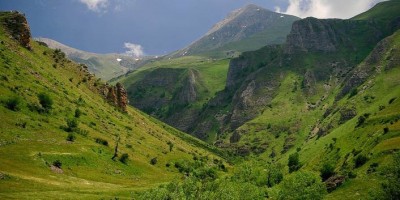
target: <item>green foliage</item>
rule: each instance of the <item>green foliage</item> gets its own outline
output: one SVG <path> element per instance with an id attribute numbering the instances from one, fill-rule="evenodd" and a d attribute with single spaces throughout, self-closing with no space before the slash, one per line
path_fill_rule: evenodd
<path id="1" fill-rule="evenodd" d="M 322 181 L 328 180 L 327 179 L 335 174 L 334 170 L 335 170 L 334 166 L 328 163 L 325 163 L 320 170 L 320 175 L 322 179 Z"/>
<path id="2" fill-rule="evenodd" d="M 365 155 L 361 154 L 356 157 L 354 163 L 355 161 L 355 168 L 357 168 L 363 166 L 368 160 L 368 159 Z"/>
<path id="3" fill-rule="evenodd" d="M 73 133 L 68 133 L 66 140 L 72 142 L 74 142 L 76 138 L 75 134 Z"/>
<path id="4" fill-rule="evenodd" d="M 389 166 L 385 175 L 387 179 L 387 181 L 386 182 L 382 184 L 382 186 L 384 193 L 384 199 L 400 199 L 400 154 L 398 151 L 393 157 L 393 161 Z"/>
<path id="5" fill-rule="evenodd" d="M 289 169 L 289 173 L 291 173 L 300 169 L 301 168 L 301 164 L 299 160 L 299 155 L 296 151 L 296 153 L 289 155 L 288 164 Z"/>
<path id="6" fill-rule="evenodd" d="M 167 143 L 169 147 L 169 151 L 172 152 L 174 145 L 171 141 L 168 141 Z"/>
<path id="7" fill-rule="evenodd" d="M 327 193 L 325 185 L 321 181 L 319 176 L 313 173 L 305 171 L 301 171 L 292 174 L 288 178 L 283 180 L 282 184 L 280 185 L 280 189 L 278 199 L 283 200 L 314 200 L 323 199 L 325 194 Z"/>
<path id="8" fill-rule="evenodd" d="M 352 98 L 354 96 L 358 94 L 358 92 L 357 88 L 353 88 L 350 92 L 349 97 L 347 98 Z"/>
<path id="9" fill-rule="evenodd" d="M 365 123 L 365 122 L 368 118 L 370 114 L 369 113 L 365 113 L 367 114 L 362 115 L 359 117 L 357 122 L 356 127 L 359 127 Z"/>
<path id="10" fill-rule="evenodd" d="M 50 111 L 52 109 L 53 101 L 51 97 L 46 93 L 40 93 L 38 94 L 39 102 L 44 110 L 46 112 Z"/>
<path id="11" fill-rule="evenodd" d="M 129 159 L 129 155 L 127 153 L 123 153 L 119 159 L 119 161 L 125 164 L 127 164 Z"/>
<path id="12" fill-rule="evenodd" d="M 81 116 L 82 112 L 79 108 L 76 108 L 75 111 L 75 115 L 74 113 L 75 118 L 79 118 Z"/>
<path id="13" fill-rule="evenodd" d="M 60 127 L 67 132 L 73 132 L 78 130 L 78 125 L 79 123 L 77 119 L 76 118 L 72 118 L 70 119 L 66 119 L 67 126 L 66 127 L 64 126 Z"/>
<path id="14" fill-rule="evenodd" d="M 58 168 L 61 168 L 62 164 L 60 160 L 56 160 L 51 164 L 54 166 Z"/>
<path id="15" fill-rule="evenodd" d="M 249 183 L 245 182 L 240 182 L 234 181 L 230 179 L 212 180 L 205 181 L 192 176 L 190 176 L 181 183 L 177 181 L 152 189 L 138 195 L 137 199 L 141 200 L 154 199 L 175 199 L 198 200 L 228 199 L 233 200 L 260 200 L 265 199 L 265 191 L 261 188 Z"/>
<path id="16" fill-rule="evenodd" d="M 267 167 L 267 185 L 268 187 L 272 187 L 280 183 L 283 179 L 283 175 L 282 170 L 281 172 L 282 166 L 279 164 L 272 164 Z"/>
<path id="17" fill-rule="evenodd" d="M 151 159 L 150 162 L 151 165 L 156 165 L 158 161 L 157 158 L 158 157 L 155 157 Z"/>
<path id="18" fill-rule="evenodd" d="M 19 111 L 21 108 L 22 101 L 20 97 L 16 96 L 12 97 L 11 97 L 5 101 L 5 107 L 13 111 Z"/>
<path id="19" fill-rule="evenodd" d="M 95 138 L 95 142 L 102 145 L 107 146 L 108 146 L 108 141 L 104 139 L 100 138 Z"/>

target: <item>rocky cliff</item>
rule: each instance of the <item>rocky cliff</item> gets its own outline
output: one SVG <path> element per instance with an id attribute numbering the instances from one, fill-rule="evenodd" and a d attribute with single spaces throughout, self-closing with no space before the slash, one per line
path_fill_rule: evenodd
<path id="1" fill-rule="evenodd" d="M 108 102 L 112 105 L 116 107 L 122 111 L 122 112 L 126 112 L 127 111 L 128 99 L 127 93 L 125 89 L 121 83 L 117 83 L 116 86 L 105 85 L 105 87 L 103 91 L 103 95 L 107 101 Z"/>
<path id="2" fill-rule="evenodd" d="M 4 27 L 6 27 L 12 37 L 16 40 L 24 47 L 28 49 L 31 49 L 30 41 L 31 35 L 30 28 L 24 14 L 21 13 L 16 11 L 12 11 L 7 13 L 7 17 L 4 21 Z"/>
<path id="3" fill-rule="evenodd" d="M 273 101 L 280 90 L 282 85 L 289 74 L 296 74 L 299 80 L 294 80 L 292 92 L 301 90 L 304 98 L 308 99 L 305 107 L 310 110 L 315 109 L 338 87 L 342 88 L 339 97 L 343 97 L 353 88 L 364 82 L 375 68 L 370 69 L 362 68 L 358 71 L 352 72 L 357 65 L 363 61 L 378 43 L 382 39 L 392 34 L 396 27 L 398 18 L 397 14 L 392 14 L 383 21 L 379 21 L 371 19 L 363 20 L 356 20 L 322 19 L 308 18 L 294 22 L 292 29 L 284 45 L 276 46 L 268 46 L 256 51 L 243 53 L 240 57 L 231 60 L 225 90 L 220 92 L 215 98 L 209 101 L 207 109 L 202 113 L 197 127 L 193 129 L 193 133 L 200 136 L 217 129 L 219 134 L 232 131 L 258 116 L 266 109 L 272 108 Z M 366 62 L 373 62 L 373 56 Z M 378 44 L 376 51 L 381 51 Z"/>

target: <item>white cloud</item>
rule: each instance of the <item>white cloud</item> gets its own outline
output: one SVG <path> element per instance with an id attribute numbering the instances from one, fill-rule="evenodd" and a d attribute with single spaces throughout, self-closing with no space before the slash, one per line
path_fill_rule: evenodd
<path id="1" fill-rule="evenodd" d="M 81 3 L 85 4 L 88 8 L 89 9 L 93 11 L 98 12 L 104 9 L 106 9 L 109 4 L 109 0 L 80 0 Z"/>
<path id="2" fill-rule="evenodd" d="M 289 0 L 289 5 L 285 12 L 279 7 L 275 7 L 275 11 L 283 13 L 297 16 L 303 18 L 312 16 L 318 18 L 340 18 L 345 19 L 350 18 L 367 10 L 377 3 L 385 0 L 336 0 Z"/>
<path id="3" fill-rule="evenodd" d="M 140 57 L 144 56 L 144 54 L 143 47 L 141 45 L 130 43 L 124 43 L 124 47 L 128 49 L 125 53 L 125 54 L 135 57 Z"/>

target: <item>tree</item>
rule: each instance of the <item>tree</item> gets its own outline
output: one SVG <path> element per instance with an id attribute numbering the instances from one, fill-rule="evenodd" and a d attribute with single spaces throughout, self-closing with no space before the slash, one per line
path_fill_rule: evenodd
<path id="1" fill-rule="evenodd" d="M 20 109 L 21 102 L 21 98 L 16 96 L 17 97 L 12 97 L 5 101 L 5 107 L 13 111 L 19 111 Z"/>
<path id="2" fill-rule="evenodd" d="M 119 158 L 120 162 L 125 163 L 123 164 L 127 164 L 129 157 L 130 156 L 126 153 L 123 153 L 120 158 L 120 160 Z"/>
<path id="3" fill-rule="evenodd" d="M 268 187 L 272 187 L 277 184 L 278 184 L 282 181 L 283 177 L 281 170 L 282 167 L 278 164 L 272 164 L 268 166 L 267 173 L 267 185 Z"/>
<path id="4" fill-rule="evenodd" d="M 320 175 L 323 181 L 327 180 L 329 178 L 335 174 L 334 171 L 334 166 L 330 165 L 332 164 L 326 163 L 325 163 L 320 170 Z"/>
<path id="5" fill-rule="evenodd" d="M 325 184 L 321 181 L 319 176 L 313 173 L 305 171 L 300 171 L 302 172 L 297 172 L 291 175 L 281 183 L 281 189 L 278 195 L 278 199 L 283 200 L 316 200 L 323 199 L 324 195 L 327 193 L 326 189 Z"/>
<path id="6" fill-rule="evenodd" d="M 301 165 L 299 161 L 299 155 L 296 151 L 296 153 L 289 155 L 288 164 L 289 169 L 289 173 L 291 173 L 300 169 L 301 167 Z"/>
<path id="7" fill-rule="evenodd" d="M 49 95 L 45 93 L 40 93 L 39 95 L 38 93 L 39 102 L 43 108 L 45 112 L 47 112 L 52 109 L 53 101 Z"/>

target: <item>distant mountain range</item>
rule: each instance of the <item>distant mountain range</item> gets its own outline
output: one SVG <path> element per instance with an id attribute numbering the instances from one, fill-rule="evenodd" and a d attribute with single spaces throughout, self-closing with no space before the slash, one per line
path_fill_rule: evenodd
<path id="1" fill-rule="evenodd" d="M 47 38 L 35 38 L 35 40 L 46 43 L 50 48 L 55 49 L 59 49 L 66 53 L 67 57 L 76 62 L 84 64 L 88 67 L 90 72 L 96 74 L 96 76 L 101 78 L 105 80 L 109 80 L 113 78 L 117 77 L 126 73 L 130 70 L 134 69 L 140 66 L 148 58 L 136 58 L 123 54 L 112 53 L 108 54 L 100 54 L 88 52 L 80 50 L 73 48 L 51 39 Z"/>
<path id="2" fill-rule="evenodd" d="M 251 4 L 232 12 L 224 19 L 215 25 L 202 37 L 185 48 L 173 53 L 172 56 L 206 55 L 213 57 L 231 57 L 240 52 L 255 50 L 270 44 L 281 44 L 286 40 L 286 36 L 290 31 L 292 23 L 300 18 L 293 16 L 273 12 L 256 5 Z"/>

